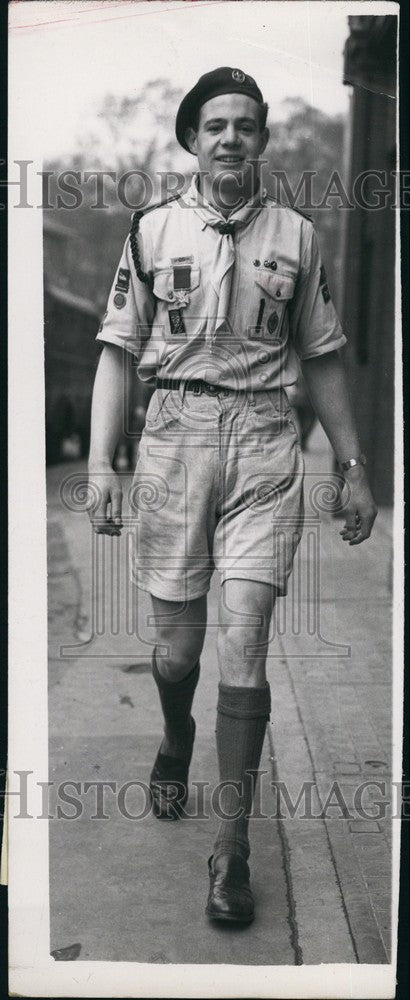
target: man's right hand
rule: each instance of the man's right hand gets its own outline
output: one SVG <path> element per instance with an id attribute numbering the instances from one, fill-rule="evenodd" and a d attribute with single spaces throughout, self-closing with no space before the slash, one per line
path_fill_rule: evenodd
<path id="1" fill-rule="evenodd" d="M 123 525 L 122 520 L 122 490 L 120 481 L 111 466 L 99 465 L 89 465 L 88 483 L 90 499 L 88 515 L 95 533 L 100 533 L 120 536 Z"/>

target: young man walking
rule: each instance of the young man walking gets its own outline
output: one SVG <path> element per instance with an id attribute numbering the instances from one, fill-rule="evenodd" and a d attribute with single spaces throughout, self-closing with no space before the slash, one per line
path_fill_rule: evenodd
<path id="1" fill-rule="evenodd" d="M 134 216 L 98 338 L 104 345 L 94 387 L 89 470 L 101 497 L 90 514 L 95 531 L 117 535 L 121 530 L 121 488 L 111 464 L 122 425 L 124 398 L 124 363 L 137 358 L 139 378 L 154 385 L 132 487 L 138 529 L 133 580 L 151 595 L 157 628 L 152 668 L 164 716 L 164 736 L 151 772 L 150 788 L 156 817 L 179 819 L 188 794 L 188 774 L 196 731 L 192 710 L 206 625 L 206 597 L 215 567 L 221 575 L 218 641 L 219 683 L 216 738 L 224 814 L 209 863 L 210 885 L 207 912 L 212 919 L 251 922 L 255 912 L 249 881 L 248 815 L 252 806 L 254 772 L 258 770 L 271 701 L 265 670 L 269 628 L 276 597 L 284 594 L 303 525 L 303 460 L 285 389 L 296 381 L 298 355 L 313 405 L 344 471 L 350 494 L 342 540 L 354 546 L 369 537 L 376 514 L 350 406 L 342 363 L 337 350 L 346 342 L 331 300 L 313 226 L 303 215 L 266 197 L 260 183 L 260 159 L 268 143 L 267 106 L 255 81 L 238 68 L 222 67 L 203 75 L 179 106 L 176 121 L 177 140 L 198 159 L 199 170 L 185 194 Z"/>

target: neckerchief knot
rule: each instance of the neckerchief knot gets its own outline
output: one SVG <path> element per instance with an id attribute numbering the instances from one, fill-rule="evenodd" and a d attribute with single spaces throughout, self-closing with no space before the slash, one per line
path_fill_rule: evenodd
<path id="1" fill-rule="evenodd" d="M 235 222 L 227 222 L 225 223 L 221 223 L 216 227 L 221 235 L 228 235 L 233 236 L 235 229 Z"/>

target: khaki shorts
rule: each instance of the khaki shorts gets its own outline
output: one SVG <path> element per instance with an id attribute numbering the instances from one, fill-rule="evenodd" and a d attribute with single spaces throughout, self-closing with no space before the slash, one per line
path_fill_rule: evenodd
<path id="1" fill-rule="evenodd" d="M 212 573 L 216 567 L 223 581 L 234 578 L 258 581 L 273 585 L 281 595 L 286 594 L 288 580 L 303 527 L 303 458 L 286 393 L 280 389 L 245 394 L 229 390 L 219 390 L 218 395 L 195 395 L 184 388 L 157 389 L 151 398 L 141 441 L 131 494 L 136 531 L 132 578 L 137 586 L 162 599 L 178 602 L 198 598 L 209 590 Z"/>

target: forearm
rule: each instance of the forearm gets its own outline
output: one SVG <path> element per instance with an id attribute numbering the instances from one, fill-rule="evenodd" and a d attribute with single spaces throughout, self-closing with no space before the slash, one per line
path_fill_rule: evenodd
<path id="1" fill-rule="evenodd" d="M 107 344 L 104 348 L 100 359 L 95 379 L 92 402 L 91 423 L 91 433 L 89 463 L 90 467 L 98 465 L 111 465 L 123 424 L 125 363 L 129 360 L 124 355 L 123 350 L 113 345 Z"/>
<path id="2" fill-rule="evenodd" d="M 309 395 L 315 411 L 335 452 L 337 460 L 341 462 L 359 455 L 360 451 L 360 444 L 350 401 L 344 365 L 337 351 L 333 351 L 328 354 L 306 360 L 302 364 L 302 369 Z"/>

